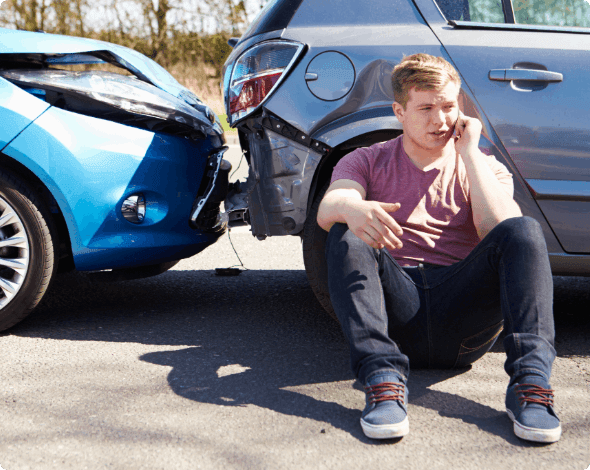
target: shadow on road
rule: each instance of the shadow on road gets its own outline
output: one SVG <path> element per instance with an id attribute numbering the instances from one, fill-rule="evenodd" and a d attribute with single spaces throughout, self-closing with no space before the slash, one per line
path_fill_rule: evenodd
<path id="1" fill-rule="evenodd" d="M 91 283 L 81 274 L 70 274 L 59 278 L 42 304 L 33 315 L 6 333 L 19 336 L 82 341 L 108 341 L 177 346 L 182 349 L 144 354 L 141 361 L 172 367 L 168 379 L 171 389 L 177 394 L 190 400 L 228 407 L 255 405 L 284 414 L 312 419 L 344 430 L 363 442 L 379 445 L 363 436 L 358 422 L 364 399 L 358 392 L 358 402 L 345 406 L 326 397 L 321 390 L 322 384 L 342 382 L 341 386 L 349 391 L 353 379 L 348 363 L 348 348 L 337 324 L 322 311 L 309 287 L 304 271 L 262 271 L 248 271 L 237 277 L 217 277 L 210 271 L 172 271 L 155 278 L 111 284 Z M 432 385 L 450 378 L 465 371 L 419 371 L 412 371 L 410 386 L 410 403 L 477 426 L 483 431 L 502 437 L 513 445 L 529 446 L 513 436 L 506 414 L 459 396 L 430 389 Z M 557 351 L 562 356 L 590 354 L 590 317 L 587 313 L 590 280 L 556 278 Z M 501 352 L 501 340 L 492 350 Z"/>

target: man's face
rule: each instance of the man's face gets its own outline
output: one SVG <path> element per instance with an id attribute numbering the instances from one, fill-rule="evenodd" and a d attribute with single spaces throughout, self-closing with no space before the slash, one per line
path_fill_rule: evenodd
<path id="1" fill-rule="evenodd" d="M 408 99 L 405 111 L 399 102 L 393 103 L 393 109 L 403 128 L 404 133 L 414 145 L 426 150 L 442 150 L 453 136 L 454 126 L 457 120 L 459 111 L 458 100 L 460 85 L 450 81 L 446 86 L 439 90 L 419 91 L 415 87 L 409 90 Z"/>

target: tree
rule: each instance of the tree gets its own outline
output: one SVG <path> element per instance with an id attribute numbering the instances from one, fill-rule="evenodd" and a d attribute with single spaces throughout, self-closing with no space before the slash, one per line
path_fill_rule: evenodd
<path id="1" fill-rule="evenodd" d="M 167 16 L 173 7 L 170 0 L 139 0 L 144 16 L 144 20 L 150 32 L 150 41 L 151 51 L 149 55 L 154 59 L 162 63 L 167 63 L 166 59 L 170 34 L 167 18 Z"/>
<path id="2" fill-rule="evenodd" d="M 513 6 L 517 23 L 528 24 L 565 26 L 584 27 L 590 27 L 590 4 L 584 0 L 514 0 Z"/>
<path id="3" fill-rule="evenodd" d="M 3 26 L 11 26 L 17 29 L 32 31 L 43 31 L 60 34 L 86 36 L 85 19 L 87 14 L 88 4 L 88 0 L 7 0 L 7 11 L 11 14 L 12 20 L 4 18 L 2 22 Z"/>

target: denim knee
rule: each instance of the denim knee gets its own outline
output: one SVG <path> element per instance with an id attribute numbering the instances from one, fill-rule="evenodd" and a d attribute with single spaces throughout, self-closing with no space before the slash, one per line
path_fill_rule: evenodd
<path id="1" fill-rule="evenodd" d="M 335 223 L 330 230 L 326 243 L 326 255 L 336 249 L 336 256 L 345 257 L 350 251 L 357 255 L 364 251 L 368 251 L 372 254 L 374 253 L 374 249 L 368 245 L 353 233 L 346 224 L 340 223 Z"/>
<path id="2" fill-rule="evenodd" d="M 507 219 L 500 223 L 496 228 L 501 231 L 502 235 L 512 242 L 515 242 L 519 247 L 542 251 L 546 252 L 546 243 L 541 226 L 537 220 L 527 216 L 517 217 Z"/>
<path id="3" fill-rule="evenodd" d="M 349 230 L 347 225 L 343 223 L 335 223 L 331 228 L 329 231 L 328 235 L 328 239 L 334 238 L 338 239 L 342 238 L 345 234 Z"/>

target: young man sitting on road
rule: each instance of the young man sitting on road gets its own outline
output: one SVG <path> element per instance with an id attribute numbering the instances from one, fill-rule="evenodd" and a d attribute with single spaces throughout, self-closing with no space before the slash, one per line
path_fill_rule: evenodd
<path id="1" fill-rule="evenodd" d="M 462 115 L 457 105 L 461 82 L 456 70 L 446 60 L 420 53 L 403 59 L 393 72 L 394 103 L 393 109 L 405 132 L 397 139 L 356 150 L 342 159 L 334 169 L 331 184 L 320 206 L 317 223 L 329 233 L 326 249 L 331 301 L 350 345 L 353 372 L 366 389 L 366 405 L 361 418 L 362 429 L 369 438 L 397 438 L 409 433 L 407 407 L 409 363 L 422 367 L 465 367 L 490 350 L 503 325 L 506 330 L 504 345 L 507 354 L 505 369 L 510 378 L 506 396 L 506 408 L 518 437 L 537 442 L 556 442 L 561 436 L 561 426 L 553 408 L 553 392 L 548 384 L 555 355 L 552 305 L 553 284 L 545 241 L 539 223 L 523 215 L 513 198 L 512 176 L 502 164 L 478 150 L 482 126 L 479 120 Z"/>

